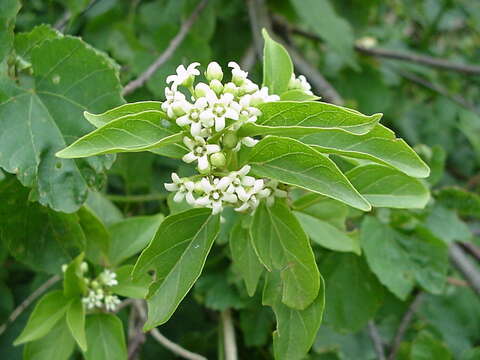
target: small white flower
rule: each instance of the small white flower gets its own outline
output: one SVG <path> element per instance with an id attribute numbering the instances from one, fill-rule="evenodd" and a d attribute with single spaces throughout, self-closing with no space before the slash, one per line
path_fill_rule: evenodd
<path id="1" fill-rule="evenodd" d="M 173 83 L 172 87 L 175 87 L 179 85 L 187 86 L 191 86 L 195 77 L 196 76 L 200 75 L 199 69 L 195 69 L 200 65 L 198 62 L 194 62 L 186 68 L 182 65 L 179 65 L 176 70 L 176 75 L 172 75 L 168 76 L 166 80 L 167 84 Z"/>
<path id="2" fill-rule="evenodd" d="M 108 269 L 105 269 L 99 276 L 99 278 L 100 282 L 107 286 L 113 286 L 118 285 L 118 281 L 116 279 L 116 273 Z"/>
<path id="3" fill-rule="evenodd" d="M 265 190 L 267 190 L 267 191 L 260 194 L 260 198 L 266 198 L 266 199 L 267 206 L 271 206 L 275 203 L 275 198 L 279 197 L 280 198 L 286 198 L 288 195 L 287 191 L 278 188 L 279 182 L 275 180 L 271 179 L 266 182 L 265 186 Z"/>
<path id="4" fill-rule="evenodd" d="M 298 78 L 295 77 L 295 74 L 292 74 L 291 78 L 289 82 L 288 87 L 289 90 L 293 90 L 297 89 L 302 91 L 309 95 L 313 95 L 312 91 L 311 90 L 311 86 L 303 75 L 298 76 Z"/>
<path id="5" fill-rule="evenodd" d="M 180 179 L 176 173 L 172 173 L 171 176 L 174 183 L 168 183 L 164 184 L 167 191 L 176 192 L 173 199 L 176 202 L 181 202 L 185 198 L 188 204 L 193 205 L 195 204 L 195 199 L 193 195 L 193 192 L 195 188 L 195 184 L 191 181 L 187 179 Z"/>
<path id="6" fill-rule="evenodd" d="M 239 118 L 240 105 L 234 101 L 234 97 L 231 93 L 222 94 L 219 99 L 214 93 L 211 93 L 206 96 L 209 106 L 201 115 L 202 121 L 213 121 L 215 125 L 215 131 L 220 131 L 224 129 L 226 123 L 226 119 L 236 120 L 240 119 Z"/>
<path id="7" fill-rule="evenodd" d="M 107 311 L 115 311 L 115 310 L 118 304 L 119 305 L 121 301 L 120 300 L 117 296 L 113 295 L 106 295 L 104 299 L 104 301 L 105 307 Z"/>
<path id="8" fill-rule="evenodd" d="M 203 191 L 203 195 L 195 201 L 197 206 L 211 208 L 214 215 L 220 213 L 223 209 L 223 203 L 225 202 L 233 204 L 237 202 L 237 196 L 232 192 L 227 190 L 228 182 L 223 180 L 224 179 L 215 178 L 212 183 L 207 178 L 203 178 L 199 183 L 199 190 Z"/>
<path id="9" fill-rule="evenodd" d="M 271 102 L 280 100 L 279 96 L 275 95 L 269 95 L 268 91 L 268 87 L 262 87 L 261 89 L 252 94 L 251 105 L 255 106 L 259 104 L 267 102 Z"/>
<path id="10" fill-rule="evenodd" d="M 242 70 L 241 70 L 239 65 L 235 62 L 232 61 L 228 63 L 228 67 L 232 68 L 232 81 L 235 85 L 239 86 L 243 86 L 242 85 L 247 78 L 248 74 L 249 73 Z"/>
<path id="11" fill-rule="evenodd" d="M 80 269 L 82 273 L 86 273 L 88 270 L 88 263 L 86 262 L 82 262 L 80 266 Z"/>
<path id="12" fill-rule="evenodd" d="M 103 290 L 99 289 L 97 290 L 89 290 L 88 294 L 87 296 L 82 298 L 82 302 L 85 304 L 88 309 L 92 309 L 96 307 L 101 308 L 102 306 L 102 301 L 104 297 L 104 293 Z"/>
<path id="13" fill-rule="evenodd" d="M 209 128 L 213 126 L 213 121 L 205 118 L 202 121 L 202 113 L 208 105 L 207 99 L 203 97 L 196 99 L 195 104 L 191 104 L 186 102 L 183 109 L 186 113 L 184 115 L 177 118 L 176 121 L 177 125 L 182 126 L 180 127 L 190 126 L 190 132 L 193 137 L 197 136 L 206 135 L 204 131 L 201 131 L 205 128 Z"/>
<path id="14" fill-rule="evenodd" d="M 164 112 L 166 112 L 168 117 L 170 118 L 174 118 L 176 117 L 174 112 L 173 111 L 173 104 L 176 104 L 186 102 L 186 100 L 184 94 L 177 90 L 166 87 L 165 90 L 165 96 L 166 100 L 162 103 L 161 107 Z"/>
<path id="15" fill-rule="evenodd" d="M 198 136 L 193 139 L 184 136 L 184 144 L 189 148 L 190 152 L 183 156 L 182 160 L 187 163 L 198 162 L 198 167 L 199 171 L 203 171 L 207 170 L 210 166 L 208 158 L 210 154 L 216 153 L 221 151 L 220 146 L 215 144 L 207 144 L 205 140 L 201 137 Z"/>

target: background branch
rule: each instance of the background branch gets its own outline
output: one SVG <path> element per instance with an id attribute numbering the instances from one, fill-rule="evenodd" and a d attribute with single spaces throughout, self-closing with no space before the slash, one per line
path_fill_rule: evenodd
<path id="1" fill-rule="evenodd" d="M 221 312 L 221 319 L 223 332 L 224 342 L 225 356 L 225 360 L 237 360 L 238 358 L 237 352 L 237 348 L 235 336 L 235 332 L 232 320 L 231 309 L 227 309 Z"/>
<path id="2" fill-rule="evenodd" d="M 480 295 L 480 273 L 474 265 L 470 261 L 464 252 L 460 245 L 454 243 L 449 247 L 449 252 L 450 258 L 453 264 L 457 269 L 464 277 L 478 295 Z"/>
<path id="3" fill-rule="evenodd" d="M 377 328 L 373 320 L 372 320 L 368 322 L 368 329 L 370 337 L 372 340 L 374 347 L 376 353 L 379 360 L 384 360 L 386 359 L 384 350 L 382 340 L 379 333 Z"/>

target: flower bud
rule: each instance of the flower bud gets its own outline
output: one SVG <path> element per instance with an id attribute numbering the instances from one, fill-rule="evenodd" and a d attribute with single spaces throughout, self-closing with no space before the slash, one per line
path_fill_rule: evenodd
<path id="1" fill-rule="evenodd" d="M 222 93 L 223 89 L 223 85 L 219 80 L 215 79 L 214 78 L 211 82 L 210 80 L 210 88 L 218 95 Z"/>
<path id="2" fill-rule="evenodd" d="M 184 106 L 184 102 L 178 101 L 174 101 L 171 106 L 171 112 L 177 117 L 183 116 L 186 112 Z"/>
<path id="3" fill-rule="evenodd" d="M 223 77 L 223 72 L 220 66 L 217 62 L 210 62 L 205 73 L 205 77 L 206 77 L 208 81 L 216 80 L 221 81 Z"/>
<path id="4" fill-rule="evenodd" d="M 211 171 L 211 166 L 209 163 L 207 168 L 201 169 L 197 167 L 197 169 L 199 172 L 199 173 L 203 175 L 204 174 L 209 174 Z"/>
<path id="5" fill-rule="evenodd" d="M 65 272 L 67 269 L 68 265 L 67 264 L 63 264 L 61 267 L 62 272 Z"/>
<path id="6" fill-rule="evenodd" d="M 234 83 L 230 82 L 226 84 L 225 84 L 223 89 L 223 93 L 230 93 L 234 95 L 236 95 L 238 91 L 237 87 Z"/>
<path id="7" fill-rule="evenodd" d="M 207 84 L 199 82 L 195 87 L 195 92 L 194 90 L 195 95 L 197 98 L 204 97 L 208 94 L 207 93 L 211 91 L 210 87 Z"/>
<path id="8" fill-rule="evenodd" d="M 236 132 L 231 131 L 227 131 L 224 135 L 222 139 L 222 144 L 225 148 L 230 149 L 234 148 L 237 145 L 238 141 L 238 137 L 236 133 Z"/>
<path id="9" fill-rule="evenodd" d="M 80 266 L 80 269 L 82 273 L 84 273 L 88 271 L 88 264 L 86 262 L 82 262 Z"/>
<path id="10" fill-rule="evenodd" d="M 226 158 L 224 154 L 225 153 L 219 152 L 217 153 L 215 153 L 210 156 L 210 162 L 214 167 L 219 168 L 224 167 L 226 164 Z"/>
<path id="11" fill-rule="evenodd" d="M 94 280 L 90 283 L 90 286 L 94 289 L 98 289 L 100 285 L 99 285 L 98 281 Z"/>

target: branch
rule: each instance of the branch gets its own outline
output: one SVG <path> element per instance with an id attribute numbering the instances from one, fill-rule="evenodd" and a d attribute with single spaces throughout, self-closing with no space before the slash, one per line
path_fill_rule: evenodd
<path id="1" fill-rule="evenodd" d="M 465 242 L 461 242 L 459 243 L 463 248 L 463 249 L 469 253 L 479 261 L 480 261 L 480 248 L 476 245 L 472 243 Z"/>
<path id="2" fill-rule="evenodd" d="M 225 360 L 237 360 L 238 358 L 234 327 L 233 325 L 231 313 L 230 308 L 221 312 L 221 318 L 223 331 L 224 341 L 225 356 Z"/>
<path id="3" fill-rule="evenodd" d="M 375 324 L 373 320 L 372 320 L 368 322 L 368 328 L 369 334 L 374 346 L 375 351 L 379 360 L 384 360 L 386 359 L 384 350 L 381 337 Z"/>
<path id="4" fill-rule="evenodd" d="M 409 307 L 403 316 L 403 317 L 398 328 L 393 341 L 390 355 L 388 356 L 388 360 L 394 360 L 400 347 L 400 345 L 411 322 L 423 299 L 423 293 L 419 291 L 411 303 Z"/>
<path id="5" fill-rule="evenodd" d="M 49 288 L 56 283 L 61 279 L 59 275 L 55 275 L 49 279 L 38 288 L 23 301 L 10 315 L 7 320 L 0 328 L 0 336 L 4 332 L 9 324 L 14 322 L 23 312 L 23 311 L 27 309 L 32 302 L 33 302 Z"/>
<path id="6" fill-rule="evenodd" d="M 179 31 L 171 41 L 168 46 L 164 51 L 137 79 L 133 80 L 126 85 L 123 90 L 122 95 L 126 95 L 129 94 L 138 88 L 143 86 L 146 81 L 150 79 L 157 70 L 161 66 L 167 62 L 182 42 L 197 19 L 199 15 L 206 6 L 209 0 L 202 0 L 192 12 L 190 16 L 182 25 Z"/>
<path id="7" fill-rule="evenodd" d="M 142 324 L 143 322 L 139 313 L 136 307 L 132 307 L 130 315 L 129 324 L 128 356 L 128 360 L 133 360 L 138 358 L 138 352 L 140 351 L 142 344 L 146 341 L 146 337 L 142 330 Z"/>
<path id="8" fill-rule="evenodd" d="M 449 252 L 450 258 L 453 264 L 457 269 L 464 277 L 478 295 L 480 295 L 480 273 L 467 257 L 460 246 L 454 243 L 449 247 Z"/>
<path id="9" fill-rule="evenodd" d="M 166 348 L 176 355 L 185 359 L 192 360 L 208 360 L 207 358 L 201 355 L 192 352 L 188 350 L 173 342 L 161 334 L 155 327 L 154 329 L 150 330 L 150 335 Z M 146 321 L 147 317 L 146 312 L 144 308 L 144 303 L 141 301 L 135 301 L 134 304 L 142 320 Z"/>
<path id="10" fill-rule="evenodd" d="M 269 20 L 267 11 L 264 0 L 246 0 L 248 11 L 253 41 L 257 57 L 260 61 L 263 56 L 263 47 L 264 43 L 263 38 L 261 32 L 262 28 L 266 28 L 269 33 L 271 33 L 271 25 Z"/>

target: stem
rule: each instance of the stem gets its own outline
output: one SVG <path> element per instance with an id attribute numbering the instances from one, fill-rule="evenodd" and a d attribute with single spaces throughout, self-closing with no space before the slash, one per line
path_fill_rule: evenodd
<path id="1" fill-rule="evenodd" d="M 238 360 L 236 341 L 235 337 L 235 333 L 230 309 L 227 309 L 221 312 L 221 317 L 223 332 L 224 340 L 225 356 L 225 360 Z"/>
<path id="2" fill-rule="evenodd" d="M 372 320 L 368 322 L 368 328 L 369 334 L 374 346 L 375 351 L 379 360 L 384 360 L 386 359 L 384 350 L 382 340 L 379 333 L 374 321 Z"/>
<path id="3" fill-rule="evenodd" d="M 449 252 L 450 258 L 453 264 L 457 269 L 463 275 L 467 281 L 478 295 L 480 295 L 480 274 L 474 265 L 470 261 L 460 246 L 454 243 L 450 247 Z"/>

